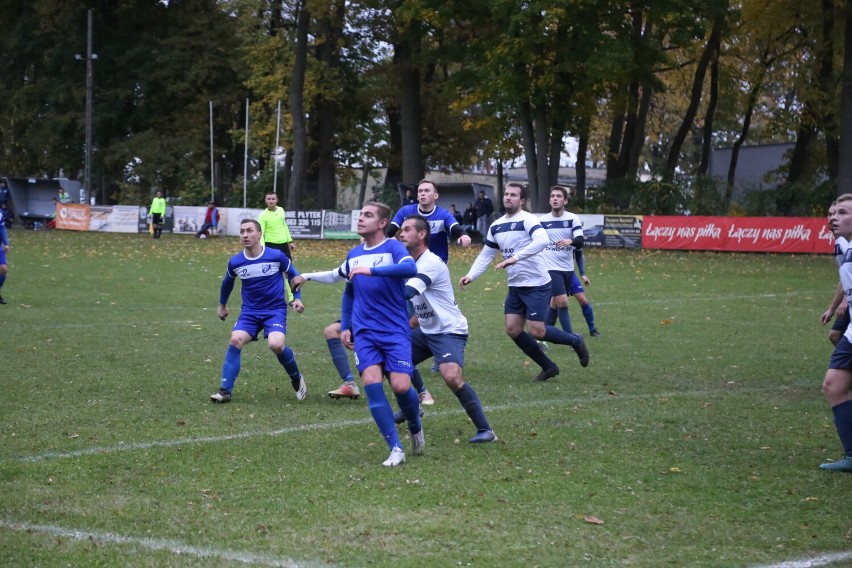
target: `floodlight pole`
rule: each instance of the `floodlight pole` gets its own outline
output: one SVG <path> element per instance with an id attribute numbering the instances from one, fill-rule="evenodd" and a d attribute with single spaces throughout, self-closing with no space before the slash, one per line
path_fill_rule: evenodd
<path id="1" fill-rule="evenodd" d="M 88 9 L 87 20 L 87 41 L 86 64 L 86 91 L 85 130 L 85 165 L 84 182 L 85 194 L 87 201 L 91 197 L 92 133 L 93 103 L 93 59 L 97 58 L 97 55 L 93 54 L 93 11 Z"/>

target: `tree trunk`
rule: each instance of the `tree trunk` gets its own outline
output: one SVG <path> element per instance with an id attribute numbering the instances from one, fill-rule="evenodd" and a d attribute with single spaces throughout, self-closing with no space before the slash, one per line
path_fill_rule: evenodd
<path id="1" fill-rule="evenodd" d="M 805 180 L 811 169 L 811 153 L 813 144 L 816 138 L 817 133 L 814 127 L 808 124 L 803 123 L 799 128 L 790 161 L 787 179 L 787 184 L 793 184 Z M 804 109 L 806 113 L 808 109 Z"/>
<path id="2" fill-rule="evenodd" d="M 647 119 L 653 94 L 653 88 L 647 84 L 642 87 L 642 95 L 635 122 L 633 139 L 630 148 L 628 165 L 626 173 L 629 178 L 633 179 L 637 179 L 641 152 L 645 142 L 645 128 L 647 123 Z"/>
<path id="3" fill-rule="evenodd" d="M 578 145 L 577 156 L 575 165 L 576 187 L 576 196 L 582 199 L 586 197 L 586 168 L 585 164 L 588 151 L 589 136 L 588 129 L 584 129 L 578 139 Z"/>
<path id="4" fill-rule="evenodd" d="M 295 59 L 291 75 L 289 101 L 293 132 L 294 143 L 293 152 L 293 166 L 288 191 L 286 209 L 293 210 L 299 210 L 301 202 L 301 190 L 306 178 L 308 162 L 307 127 L 304 109 L 304 87 L 307 64 L 308 34 L 310 16 L 306 2 L 299 7 L 297 21 Z"/>
<path id="5" fill-rule="evenodd" d="M 528 183 L 528 191 L 530 195 L 536 193 L 538 189 L 538 181 L 536 173 L 537 155 L 535 140 L 535 130 L 532 121 L 530 101 L 524 101 L 520 103 L 519 116 L 527 175 Z"/>
<path id="6" fill-rule="evenodd" d="M 626 99 L 622 96 L 616 94 L 614 97 L 612 121 L 608 143 L 606 161 L 607 180 L 618 179 L 624 177 L 624 172 L 620 170 L 618 158 L 619 152 L 624 134 L 624 128 L 626 121 Z"/>
<path id="7" fill-rule="evenodd" d="M 838 117 L 835 99 L 834 42 L 833 38 L 835 17 L 834 0 L 821 0 L 822 20 L 822 27 L 821 42 L 818 51 L 818 56 L 820 61 L 819 74 L 819 81 L 820 115 L 822 119 L 822 125 L 826 141 L 826 161 L 829 180 L 837 180 L 839 162 Z"/>
<path id="8" fill-rule="evenodd" d="M 837 190 L 839 195 L 845 193 L 852 193 L 852 147 L 852 0 L 846 0 L 845 7 L 844 58 L 843 62 L 839 138 L 839 155 L 848 157 L 838 162 Z"/>
<path id="9" fill-rule="evenodd" d="M 415 184 L 425 176 L 425 168 L 422 150 L 421 99 L 421 89 L 420 70 L 415 62 L 421 51 L 421 34 L 419 22 L 412 22 L 404 32 L 401 42 L 395 48 L 400 54 L 399 60 L 400 84 L 401 88 L 400 97 L 402 148 L 402 179 L 404 183 Z"/>
<path id="10" fill-rule="evenodd" d="M 719 67 L 718 60 L 719 54 L 718 50 L 711 65 L 710 94 L 704 120 L 702 143 L 701 158 L 697 174 L 700 176 L 706 176 L 709 169 L 709 164 L 712 148 L 712 139 L 715 114 L 718 105 L 719 89 Z"/>
<path id="11" fill-rule="evenodd" d="M 664 181 L 673 181 L 683 144 L 692 127 L 700 105 L 707 69 L 719 47 L 722 23 L 722 15 L 715 19 L 709 36 L 696 67 L 690 97 L 690 101 L 682 121 L 672 141 L 663 176 Z"/>
<path id="12" fill-rule="evenodd" d="M 749 133 L 750 125 L 760 86 L 763 82 L 761 81 L 753 85 L 748 97 L 746 110 L 740 135 L 732 147 L 731 157 L 728 170 L 725 194 L 725 202 L 726 208 L 729 207 L 733 196 L 735 177 L 738 160 L 739 152 Z"/>

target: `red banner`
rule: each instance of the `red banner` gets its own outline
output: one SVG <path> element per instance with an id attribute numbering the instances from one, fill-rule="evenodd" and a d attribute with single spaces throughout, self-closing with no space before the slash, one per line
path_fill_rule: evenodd
<path id="1" fill-rule="evenodd" d="M 57 211 L 55 220 L 57 229 L 85 231 L 89 231 L 90 210 L 89 206 L 77 204 L 67 204 L 57 203 L 56 207 Z"/>
<path id="2" fill-rule="evenodd" d="M 826 218 L 793 217 L 722 217 L 681 216 L 644 216 L 642 247 L 652 249 L 700 250 L 719 251 L 797 253 L 832 253 L 834 249 L 834 239 L 828 229 Z"/>

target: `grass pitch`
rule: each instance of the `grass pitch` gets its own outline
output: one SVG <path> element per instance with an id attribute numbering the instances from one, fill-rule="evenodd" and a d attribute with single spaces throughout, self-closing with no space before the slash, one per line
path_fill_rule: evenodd
<path id="1" fill-rule="evenodd" d="M 530 383 L 537 370 L 503 333 L 504 273 L 489 272 L 456 297 L 472 328 L 464 377 L 478 392 L 500 441 L 477 447 L 466 443 L 473 430 L 456 399 L 424 363 L 421 370 L 437 402 L 424 417 L 427 453 L 391 470 L 379 466 L 388 453 L 363 401 L 331 400 L 324 393 L 339 384 L 321 329 L 338 317 L 340 287 L 309 283 L 304 288 L 305 314 L 290 314 L 288 338 L 308 383 L 308 400 L 298 403 L 283 370 L 263 342 L 246 346 L 232 404 L 212 406 L 230 328 L 240 303 L 235 289 L 227 324 L 216 318 L 219 285 L 228 257 L 241 248 L 236 239 L 179 237 L 14 230 L 0 315 L 3 400 L 0 410 L 0 565 L 9 566 L 753 566 L 852 550 L 850 475 L 821 472 L 817 464 L 843 454 L 819 386 L 832 348 L 818 320 L 836 286 L 837 273 L 829 257 L 610 251 L 588 251 L 589 289 L 602 337 L 587 339 L 592 355 L 590 368 L 582 369 L 570 348 L 550 346 L 563 373 L 544 384 Z M 300 271 L 333 268 L 353 243 L 302 241 L 295 252 Z M 452 249 L 450 268 L 456 280 L 466 271 L 478 250 Z M 587 332 L 576 302 L 570 307 L 575 330 Z"/>

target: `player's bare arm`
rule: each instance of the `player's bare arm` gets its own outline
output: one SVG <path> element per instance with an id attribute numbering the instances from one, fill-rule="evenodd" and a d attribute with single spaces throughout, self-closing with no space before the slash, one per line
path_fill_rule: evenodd
<path id="1" fill-rule="evenodd" d="M 217 314 L 220 320 L 224 321 L 227 317 L 229 315 L 229 311 L 226 305 L 222 304 L 219 304 L 217 308 Z"/>

